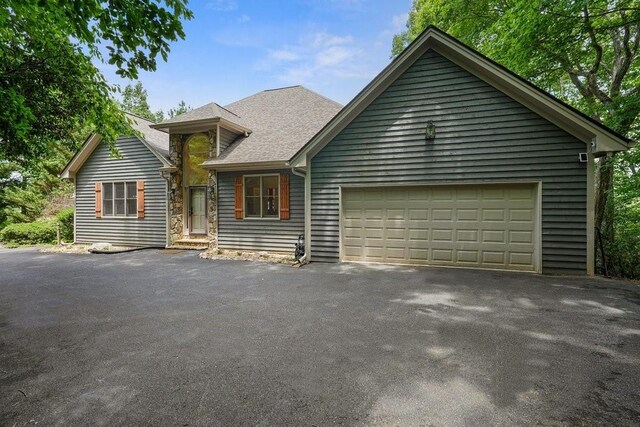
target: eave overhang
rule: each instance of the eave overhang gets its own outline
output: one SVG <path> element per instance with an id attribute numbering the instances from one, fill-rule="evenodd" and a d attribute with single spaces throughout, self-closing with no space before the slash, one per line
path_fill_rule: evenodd
<path id="1" fill-rule="evenodd" d="M 219 125 L 226 129 L 233 131 L 239 134 L 243 133 L 248 135 L 252 132 L 249 128 L 219 117 L 184 122 L 170 123 L 166 124 L 162 123 L 154 124 L 150 125 L 151 128 L 159 130 L 168 133 L 184 134 L 208 131 L 217 125 Z"/>
<path id="2" fill-rule="evenodd" d="M 285 169 L 289 167 L 286 161 L 277 161 L 255 162 L 227 163 L 216 163 L 215 160 L 205 161 L 202 165 L 203 168 L 217 171 L 244 171 L 268 169 Z"/>
<path id="3" fill-rule="evenodd" d="M 626 151 L 634 145 L 632 141 L 618 134 L 525 80 L 505 68 L 431 25 L 379 74 L 321 130 L 288 161 L 292 167 L 301 168 L 306 167 L 307 161 L 312 158 L 334 138 L 414 63 L 430 49 L 445 57 L 538 114 L 555 125 L 589 145 L 591 153 L 598 155 L 608 152 Z"/>

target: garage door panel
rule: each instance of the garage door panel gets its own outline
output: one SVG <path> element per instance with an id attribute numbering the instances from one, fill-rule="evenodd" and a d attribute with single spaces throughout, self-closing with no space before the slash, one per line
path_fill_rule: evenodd
<path id="1" fill-rule="evenodd" d="M 453 231 L 449 229 L 432 229 L 431 238 L 432 241 L 437 242 L 451 242 L 453 239 Z"/>
<path id="2" fill-rule="evenodd" d="M 477 250 L 458 250 L 456 254 L 457 256 L 457 261 L 461 263 L 466 263 L 477 264 L 479 259 L 479 251 Z"/>
<path id="3" fill-rule="evenodd" d="M 344 230 L 343 234 L 343 238 L 358 238 L 362 237 L 362 229 L 358 227 L 350 228 L 351 227 L 346 227 L 342 230 Z"/>
<path id="4" fill-rule="evenodd" d="M 434 221 L 443 221 L 441 220 L 451 221 L 453 218 L 453 209 L 449 208 L 433 208 L 432 211 L 431 219 Z"/>
<path id="5" fill-rule="evenodd" d="M 482 230 L 481 237 L 482 235 L 481 242 L 484 243 L 506 243 L 506 232 L 503 230 Z"/>
<path id="6" fill-rule="evenodd" d="M 531 222 L 535 219 L 533 217 L 534 213 L 531 208 L 518 209 L 512 208 L 509 211 L 509 220 L 512 222 Z"/>
<path id="7" fill-rule="evenodd" d="M 482 261 L 484 264 L 503 265 L 505 264 L 505 253 L 501 251 L 482 251 Z"/>
<path id="8" fill-rule="evenodd" d="M 456 237 L 456 241 L 461 242 L 478 242 L 479 237 L 479 233 L 478 230 L 457 230 Z"/>
<path id="9" fill-rule="evenodd" d="M 487 222 L 505 222 L 505 213 L 504 209 L 490 209 L 484 208 L 486 209 L 482 209 L 482 221 Z"/>
<path id="10" fill-rule="evenodd" d="M 460 208 L 456 209 L 456 219 L 459 221 L 478 221 L 479 217 L 479 209 L 474 207 L 469 207 L 467 208 Z"/>
<path id="11" fill-rule="evenodd" d="M 532 243 L 533 241 L 533 233 L 530 231 L 509 231 L 509 243 Z"/>
<path id="12" fill-rule="evenodd" d="M 433 249 L 432 252 L 432 260 L 436 262 L 445 262 L 449 263 L 453 262 L 453 250 L 451 249 Z"/>
<path id="13" fill-rule="evenodd" d="M 396 263 L 454 265 L 525 270 L 535 270 L 536 216 L 536 203 L 537 191 L 534 185 L 509 185 L 429 186 L 422 187 L 358 189 L 354 190 L 346 189 L 343 194 L 342 241 L 344 260 Z"/>

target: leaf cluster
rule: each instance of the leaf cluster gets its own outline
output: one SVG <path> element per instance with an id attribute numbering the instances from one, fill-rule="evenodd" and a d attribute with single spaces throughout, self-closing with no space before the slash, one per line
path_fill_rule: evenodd
<path id="1" fill-rule="evenodd" d="M 90 0 L 77 1 L 61 0 L 0 0 L 0 159 L 24 163 L 48 154 L 52 146 L 63 145 L 68 148 L 74 148 L 78 141 L 71 139 L 78 130 L 99 133 L 105 142 L 112 144 L 119 135 L 131 133 L 131 129 L 117 103 L 113 100 L 116 88 L 110 86 L 93 63 L 105 61 L 117 67 L 117 73 L 124 77 L 137 78 L 139 70 L 155 71 L 158 56 L 166 60 L 171 42 L 185 36 L 181 20 L 191 19 L 193 15 L 186 7 L 186 0 L 110 0 L 106 1 Z"/>

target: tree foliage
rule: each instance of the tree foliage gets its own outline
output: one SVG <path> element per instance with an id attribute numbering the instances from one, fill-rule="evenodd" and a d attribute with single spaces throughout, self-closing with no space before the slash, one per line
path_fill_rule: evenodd
<path id="1" fill-rule="evenodd" d="M 88 125 L 90 130 L 101 134 L 105 141 L 112 142 L 121 134 L 129 131 L 126 119 L 113 100 L 114 88 L 109 86 L 92 61 L 103 61 L 115 66 L 120 76 L 136 79 L 140 70 L 155 71 L 158 56 L 166 60 L 171 42 L 184 37 L 181 20 L 190 19 L 193 15 L 186 7 L 186 0 L 143 1 L 135 0 L 102 1 L 96 0 L 73 1 L 61 0 L 0 0 L 0 156 L 7 160 L 22 162 L 45 155 L 52 146 L 72 142 L 69 137 L 74 131 Z"/>
<path id="2" fill-rule="evenodd" d="M 165 119 L 162 110 L 159 110 L 154 113 L 152 112 L 148 102 L 148 94 L 140 82 L 138 82 L 134 85 L 127 85 L 122 93 L 122 100 L 120 101 L 120 105 L 123 110 L 154 122 L 160 122 Z"/>
<path id="3" fill-rule="evenodd" d="M 186 104 L 184 100 L 181 100 L 177 107 L 175 108 L 171 108 L 168 112 L 169 119 L 174 117 L 185 113 L 193 109 L 192 108 L 191 106 Z"/>
<path id="4" fill-rule="evenodd" d="M 0 229 L 7 224 L 32 221 L 43 215 L 54 214 L 58 210 L 68 206 L 72 201 L 70 197 L 73 191 L 72 184 L 59 178 L 59 174 L 68 160 L 74 154 L 70 149 L 60 146 L 54 146 L 48 155 L 30 161 L 27 165 L 8 162 L 0 163 Z"/>
<path id="5" fill-rule="evenodd" d="M 407 30 L 394 37 L 392 54 L 397 55 L 430 24 L 435 25 L 618 132 L 634 139 L 640 138 L 640 58 L 638 49 L 640 44 L 640 0 L 583 0 L 565 1 L 543 0 L 414 0 L 407 22 Z M 615 262 L 625 256 L 616 243 L 614 225 L 624 230 L 633 218 L 637 221 L 640 210 L 640 188 L 638 175 L 640 159 L 637 148 L 618 156 L 610 155 L 598 162 L 596 209 L 596 226 L 602 230 Z M 640 257 L 640 241 L 636 239 L 631 257 Z M 614 197 L 614 182 L 619 191 Z"/>

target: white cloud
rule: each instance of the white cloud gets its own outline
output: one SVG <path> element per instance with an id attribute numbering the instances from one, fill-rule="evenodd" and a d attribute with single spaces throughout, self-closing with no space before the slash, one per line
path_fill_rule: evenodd
<path id="1" fill-rule="evenodd" d="M 206 4 L 206 8 L 210 10 L 222 12 L 226 12 L 233 11 L 238 9 L 238 5 L 236 1 L 232 0 L 211 0 Z"/>
<path id="2" fill-rule="evenodd" d="M 406 24 L 408 19 L 408 15 L 409 14 L 406 13 L 398 15 L 392 17 L 391 25 L 392 23 L 392 29 L 394 32 L 398 32 L 406 30 Z"/>
<path id="3" fill-rule="evenodd" d="M 249 15 L 243 14 L 237 18 L 237 22 L 240 23 L 246 23 L 250 21 L 251 21 L 251 19 Z"/>
<path id="4" fill-rule="evenodd" d="M 344 47 L 338 46 L 332 46 L 316 54 L 316 64 L 320 67 L 325 67 L 330 66 L 341 63 L 347 60 L 352 53 L 350 49 Z"/>
<path id="5" fill-rule="evenodd" d="M 273 50 L 269 51 L 269 58 L 270 58 L 276 61 L 284 61 L 282 62 L 291 61 L 296 61 L 300 59 L 299 55 L 291 50 L 285 48 L 283 49 Z"/>
<path id="6" fill-rule="evenodd" d="M 324 79 L 328 76 L 344 79 L 361 78 L 369 78 L 373 74 L 364 68 L 363 64 L 364 49 L 360 48 L 352 36 L 332 34 L 325 31 L 318 31 L 301 37 L 295 45 L 285 45 L 278 49 L 268 51 L 267 57 L 258 63 L 257 67 L 262 70 L 270 71 L 280 80 L 289 84 L 308 84 L 318 79 Z"/>
<path id="7" fill-rule="evenodd" d="M 392 17 L 388 27 L 379 33 L 375 45 L 378 49 L 389 44 L 389 46 L 394 35 L 398 34 L 406 30 L 406 23 L 408 19 L 408 13 L 403 13 L 405 14 L 396 15 Z"/>

